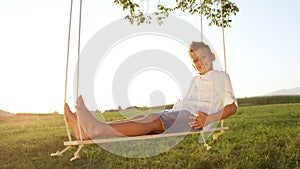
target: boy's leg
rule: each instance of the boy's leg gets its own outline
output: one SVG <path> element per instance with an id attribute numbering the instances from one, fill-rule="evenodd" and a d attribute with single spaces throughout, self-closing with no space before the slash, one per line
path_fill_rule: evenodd
<path id="1" fill-rule="evenodd" d="M 115 121 L 107 122 L 110 124 L 122 123 L 135 120 L 140 119 L 142 119 L 146 117 L 146 115 L 145 114 L 141 114 L 139 115 L 133 116 L 133 117 L 129 119 L 124 119 Z"/>
<path id="2" fill-rule="evenodd" d="M 146 117 L 145 118 L 137 119 L 133 119 L 133 120 L 116 123 L 111 124 L 98 121 L 89 111 L 84 104 L 82 97 L 79 97 L 77 101 L 76 107 L 78 115 L 82 127 L 84 131 L 89 137 L 94 138 L 101 136 L 133 136 L 144 135 L 152 132 L 153 131 L 163 131 L 162 123 L 161 122 L 157 115 L 153 114 L 146 115 Z"/>

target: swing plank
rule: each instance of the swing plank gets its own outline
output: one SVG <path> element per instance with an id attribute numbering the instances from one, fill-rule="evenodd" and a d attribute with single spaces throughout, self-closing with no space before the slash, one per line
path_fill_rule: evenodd
<path id="1" fill-rule="evenodd" d="M 212 132 L 218 131 L 227 130 L 230 128 L 228 127 L 218 127 L 220 128 L 215 128 L 213 129 L 196 131 L 182 132 L 173 133 L 159 134 L 146 135 L 130 137 L 119 137 L 107 138 L 91 140 L 84 140 L 68 141 L 64 142 L 65 147 L 66 146 L 70 146 L 73 145 L 73 146 L 77 145 L 88 144 L 95 144 L 106 143 L 119 142 L 126 141 L 143 140 L 157 138 L 171 137 L 176 136 L 182 136 L 186 135 L 203 133 Z"/>

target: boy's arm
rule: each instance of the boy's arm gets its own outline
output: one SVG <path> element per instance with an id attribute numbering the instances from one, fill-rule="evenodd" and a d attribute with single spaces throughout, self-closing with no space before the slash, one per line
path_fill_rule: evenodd
<path id="1" fill-rule="evenodd" d="M 198 111 L 197 114 L 200 116 L 192 116 L 189 118 L 194 120 L 194 121 L 189 123 L 190 126 L 196 128 L 194 129 L 202 128 L 207 125 L 220 120 L 223 119 L 225 119 L 235 113 L 237 109 L 237 107 L 235 103 L 231 103 L 233 104 L 226 105 L 223 110 L 220 111 L 209 115 L 203 112 Z"/>

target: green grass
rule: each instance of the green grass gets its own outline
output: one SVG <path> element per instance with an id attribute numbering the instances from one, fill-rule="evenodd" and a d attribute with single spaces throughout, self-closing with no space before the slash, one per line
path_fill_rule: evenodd
<path id="1" fill-rule="evenodd" d="M 69 159 L 76 150 L 75 148 L 65 154 L 61 157 L 50 157 L 50 154 L 64 148 L 63 143 L 67 139 L 65 126 L 62 115 L 55 114 L 47 115 L 17 115 L 12 117 L 0 118 L 0 149 L 1 153 L 0 158 L 0 168 L 90 168 L 205 168 L 229 168 L 227 169 L 239 168 L 243 169 L 247 168 L 274 168 L 279 169 L 300 168 L 300 103 L 295 103 L 291 104 L 282 104 L 239 107 L 237 113 L 225 120 L 225 126 L 229 126 L 230 130 L 226 132 L 215 141 L 211 139 L 207 140 L 212 147 L 208 152 L 203 145 L 198 143 L 198 135 L 189 135 L 177 145 L 169 150 L 156 156 L 147 158 L 128 158 L 115 155 L 103 149 L 96 145 L 85 146 L 81 153 L 81 158 L 71 163 Z M 106 114 L 105 118 L 112 121 L 121 117 L 116 114 Z M 133 112 L 127 112 L 129 115 Z"/>

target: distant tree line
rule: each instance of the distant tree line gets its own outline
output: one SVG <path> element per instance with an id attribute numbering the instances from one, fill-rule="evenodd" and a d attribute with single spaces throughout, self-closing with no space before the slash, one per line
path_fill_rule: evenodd
<path id="1" fill-rule="evenodd" d="M 258 105 L 275 104 L 292 103 L 300 103 L 300 95 L 280 95 L 276 96 L 267 96 L 251 97 L 239 98 L 238 101 L 239 106 L 243 106 Z"/>

